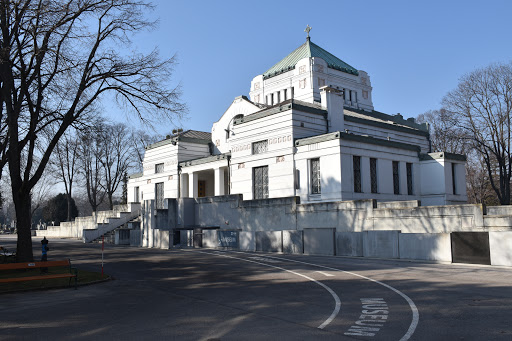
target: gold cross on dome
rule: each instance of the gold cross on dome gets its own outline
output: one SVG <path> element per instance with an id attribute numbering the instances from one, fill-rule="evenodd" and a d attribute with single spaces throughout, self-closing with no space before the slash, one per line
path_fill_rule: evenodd
<path id="1" fill-rule="evenodd" d="M 311 32 L 312 26 L 311 28 L 308 24 L 306 28 L 306 29 L 303 31 L 307 33 L 307 38 L 311 37 L 309 35 L 310 30 Z"/>

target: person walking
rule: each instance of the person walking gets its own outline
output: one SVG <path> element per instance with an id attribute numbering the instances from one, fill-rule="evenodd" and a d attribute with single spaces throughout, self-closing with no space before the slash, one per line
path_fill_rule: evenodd
<path id="1" fill-rule="evenodd" d="M 44 237 L 42 241 L 41 239 L 42 249 L 42 253 L 41 262 L 46 262 L 47 260 L 47 253 L 49 250 L 48 241 L 44 235 Z M 41 268 L 41 272 L 45 272 L 44 273 L 48 272 L 48 268 Z"/>

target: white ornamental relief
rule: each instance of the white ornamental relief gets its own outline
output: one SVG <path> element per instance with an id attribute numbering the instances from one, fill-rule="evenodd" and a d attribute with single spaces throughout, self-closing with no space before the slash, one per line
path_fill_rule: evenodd
<path id="1" fill-rule="evenodd" d="M 250 150 L 251 146 L 250 144 L 245 144 L 243 145 L 237 145 L 233 146 L 232 152 L 238 152 L 248 150 Z"/>
<path id="2" fill-rule="evenodd" d="M 288 136 L 284 136 L 271 138 L 267 141 L 269 141 L 269 144 L 278 144 L 286 142 L 290 142 L 292 139 L 291 135 L 286 135 Z"/>

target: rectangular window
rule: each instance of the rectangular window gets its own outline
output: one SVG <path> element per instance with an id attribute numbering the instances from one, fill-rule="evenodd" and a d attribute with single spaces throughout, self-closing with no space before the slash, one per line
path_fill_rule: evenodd
<path id="1" fill-rule="evenodd" d="M 311 194 L 320 194 L 321 192 L 321 183 L 320 164 L 320 160 L 321 159 L 317 158 L 315 159 L 311 159 L 310 161 L 311 173 Z"/>
<path id="2" fill-rule="evenodd" d="M 392 164 L 393 184 L 394 194 L 400 194 L 400 187 L 399 168 L 399 162 L 397 161 L 393 161 Z"/>
<path id="3" fill-rule="evenodd" d="M 257 167 L 253 168 L 253 185 L 254 199 L 263 199 L 268 198 L 269 194 L 268 185 L 268 166 L 261 167 Z"/>
<path id="4" fill-rule="evenodd" d="M 353 165 L 354 185 L 354 192 L 358 193 L 362 193 L 361 178 L 361 157 L 359 156 L 353 156 Z"/>
<path id="5" fill-rule="evenodd" d="M 155 173 L 163 173 L 164 171 L 164 163 L 160 163 L 155 165 Z"/>
<path id="6" fill-rule="evenodd" d="M 453 162 L 451 165 L 452 187 L 452 190 L 454 195 L 458 194 L 457 191 L 456 182 L 456 178 L 455 165 Z"/>
<path id="7" fill-rule="evenodd" d="M 277 102 L 275 103 L 280 103 L 281 102 L 280 97 L 280 92 L 277 92 Z"/>
<path id="8" fill-rule="evenodd" d="M 370 168 L 371 188 L 371 192 L 374 193 L 378 193 L 377 171 L 377 159 L 373 158 L 370 158 Z"/>
<path id="9" fill-rule="evenodd" d="M 413 195 L 413 178 L 412 167 L 412 163 L 406 163 L 407 181 L 407 187 L 408 195 Z"/>
<path id="10" fill-rule="evenodd" d="M 270 104 L 270 105 L 274 105 L 274 94 L 269 95 L 271 96 L 270 99 L 271 97 Z"/>
<path id="11" fill-rule="evenodd" d="M 163 182 L 161 183 L 156 183 L 155 186 L 155 191 L 156 205 L 156 209 L 164 209 L 164 184 Z"/>
<path id="12" fill-rule="evenodd" d="M 284 94 L 284 99 L 282 100 L 286 101 L 287 99 L 287 89 L 284 89 L 284 93 L 283 96 Z"/>
<path id="13" fill-rule="evenodd" d="M 268 151 L 268 140 L 262 140 L 264 141 L 260 141 L 252 143 L 252 154 L 260 154 Z"/>
<path id="14" fill-rule="evenodd" d="M 134 189 L 134 202 L 140 202 L 140 191 L 138 186 L 137 185 Z"/>

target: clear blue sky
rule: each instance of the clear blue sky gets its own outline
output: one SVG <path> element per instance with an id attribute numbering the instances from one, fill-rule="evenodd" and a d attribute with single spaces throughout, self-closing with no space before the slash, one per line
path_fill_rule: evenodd
<path id="1" fill-rule="evenodd" d="M 212 123 L 218 120 L 237 95 L 248 95 L 251 80 L 255 75 L 261 74 L 304 42 L 306 35 L 303 31 L 308 23 L 313 28 L 311 32 L 312 41 L 356 68 L 367 71 L 372 79 L 374 109 L 391 114 L 400 113 L 407 117 L 414 117 L 428 110 L 439 108 L 442 97 L 455 86 L 462 75 L 495 62 L 508 62 L 512 60 L 511 23 L 512 1 L 341 1 L 221 1 L 160 0 L 152 2 L 158 7 L 150 17 L 159 17 L 160 23 L 156 31 L 139 35 L 134 42 L 137 49 L 146 51 L 157 45 L 163 57 L 177 54 L 179 60 L 173 80 L 182 84 L 184 93 L 182 100 L 189 106 L 189 119 L 182 122 L 183 128 L 210 131 Z M 158 129 L 163 135 L 175 127 L 164 125 Z"/>

